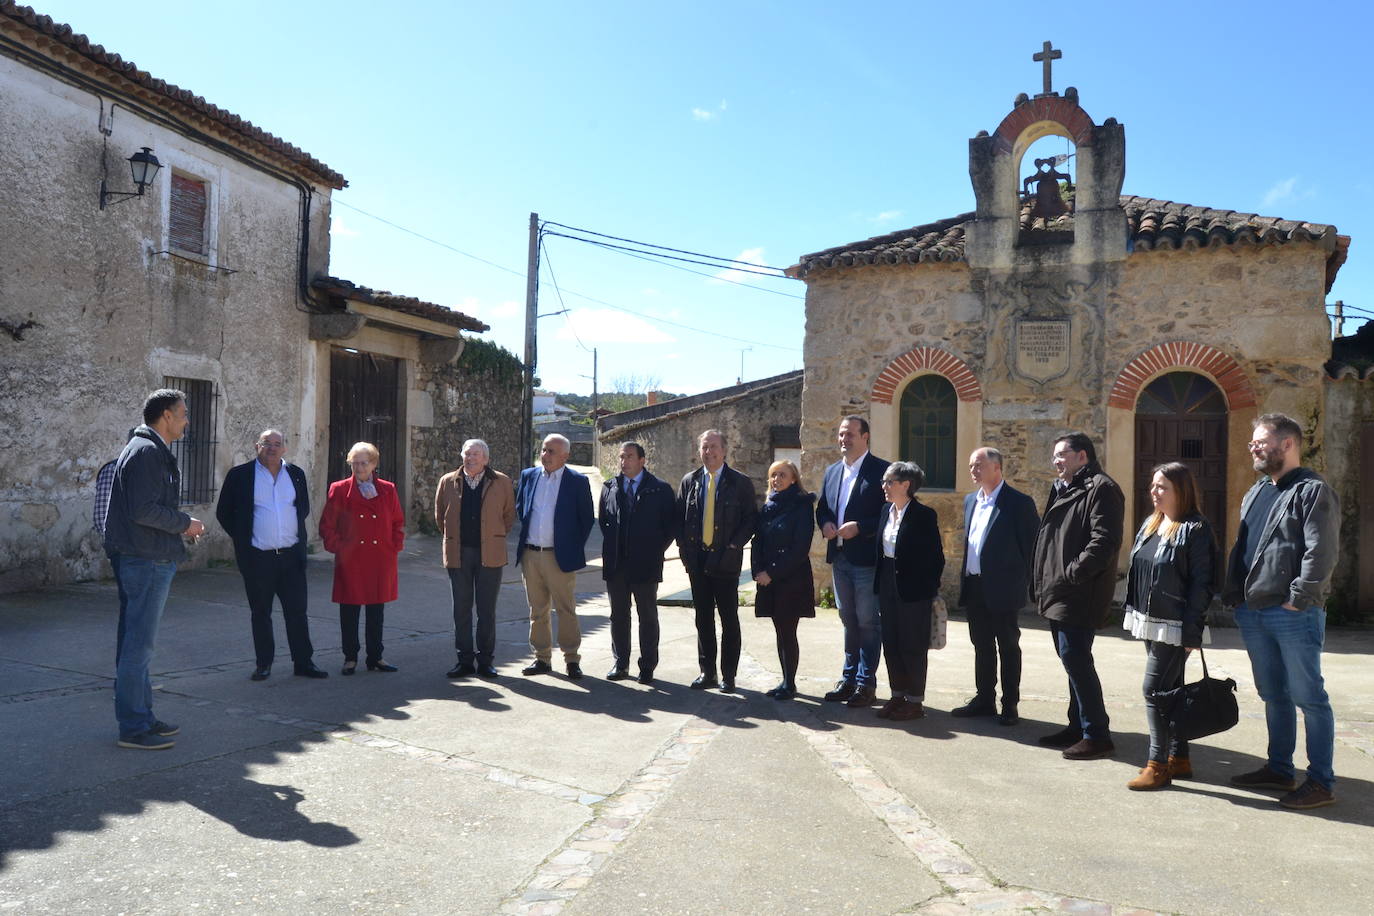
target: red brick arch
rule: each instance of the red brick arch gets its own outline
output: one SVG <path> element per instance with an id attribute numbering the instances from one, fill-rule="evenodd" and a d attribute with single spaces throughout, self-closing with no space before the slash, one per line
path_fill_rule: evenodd
<path id="1" fill-rule="evenodd" d="M 981 386 L 972 371 L 964 361 L 946 350 L 925 346 L 914 348 L 891 361 L 879 375 L 873 386 L 870 399 L 876 403 L 891 404 L 900 384 L 914 374 L 926 370 L 942 375 L 951 382 L 960 401 L 980 401 L 982 397 Z"/>
<path id="2" fill-rule="evenodd" d="M 1076 144 L 1083 144 L 1089 142 L 1094 122 L 1075 101 L 1059 96 L 1036 97 L 1021 104 L 1005 117 L 994 133 L 1010 147 L 1014 145 L 1025 129 L 1033 124 L 1044 121 L 1054 122 L 1063 126 Z"/>
<path id="3" fill-rule="evenodd" d="M 1215 380 L 1226 398 L 1230 409 L 1255 407 L 1257 402 L 1253 388 L 1247 375 L 1235 359 L 1215 347 L 1186 341 L 1171 341 L 1156 345 L 1135 357 L 1125 366 L 1112 388 L 1108 398 L 1109 406 L 1134 410 L 1141 389 L 1146 381 L 1166 371 L 1197 369 Z"/>

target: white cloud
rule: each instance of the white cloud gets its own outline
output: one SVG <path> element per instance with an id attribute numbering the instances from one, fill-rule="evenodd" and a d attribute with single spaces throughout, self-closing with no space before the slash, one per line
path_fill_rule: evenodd
<path id="1" fill-rule="evenodd" d="M 728 105 L 726 100 L 722 100 L 716 109 L 709 109 L 698 107 L 692 107 L 691 112 L 692 118 L 699 122 L 705 122 L 715 120 L 724 112 L 727 110 Z"/>
<path id="2" fill-rule="evenodd" d="M 341 215 L 334 214 L 331 218 L 330 234 L 334 236 L 349 238 L 358 237 L 361 233 L 348 227 L 345 223 Z"/>
<path id="3" fill-rule="evenodd" d="M 580 338 L 583 343 L 617 343 L 650 344 L 675 342 L 674 338 L 648 322 L 632 314 L 612 309 L 574 309 L 566 317 L 566 321 L 558 329 L 555 336 L 560 340 L 572 340 Z"/>
<path id="4" fill-rule="evenodd" d="M 761 267 L 767 266 L 764 260 L 764 251 L 762 247 L 744 249 L 733 260 L 757 265 Z M 735 269 L 728 269 L 715 274 L 715 280 L 723 281 L 746 282 L 758 275 L 746 271 Z"/>
<path id="5" fill-rule="evenodd" d="M 903 211 L 899 210 L 886 210 L 867 218 L 868 221 L 877 224 L 882 224 L 889 223 L 901 218 Z"/>
<path id="6" fill-rule="evenodd" d="M 1315 196 L 1314 189 L 1299 186 L 1299 179 L 1295 176 L 1278 181 L 1265 192 L 1260 205 L 1265 208 L 1273 207 L 1281 203 L 1307 199 Z"/>

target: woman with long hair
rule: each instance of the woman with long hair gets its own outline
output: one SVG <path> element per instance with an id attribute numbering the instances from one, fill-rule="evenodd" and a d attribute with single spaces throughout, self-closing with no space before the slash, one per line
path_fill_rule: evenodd
<path id="1" fill-rule="evenodd" d="M 1200 491 L 1192 471 L 1183 463 L 1173 462 L 1154 467 L 1149 491 L 1154 510 L 1137 533 L 1132 550 L 1123 627 L 1145 643 L 1146 661 L 1143 689 L 1150 734 L 1149 760 L 1139 774 L 1126 785 L 1133 790 L 1164 789 L 1174 778 L 1189 778 L 1193 775 L 1187 742 L 1171 734 L 1169 719 L 1157 703 L 1155 694 L 1182 686 L 1186 659 L 1191 650 L 1203 645 L 1206 612 L 1215 591 L 1217 548 L 1212 528 L 1200 510 Z"/>

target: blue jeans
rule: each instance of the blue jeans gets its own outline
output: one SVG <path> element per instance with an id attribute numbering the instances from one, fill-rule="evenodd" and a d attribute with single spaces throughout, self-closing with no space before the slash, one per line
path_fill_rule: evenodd
<path id="1" fill-rule="evenodd" d="M 840 553 L 832 563 L 832 581 L 837 609 L 844 628 L 844 664 L 842 679 L 864 688 L 875 688 L 882 646 L 882 633 L 877 594 L 874 589 L 876 566 L 855 566 Z"/>
<path id="2" fill-rule="evenodd" d="M 1334 717 L 1321 673 L 1320 657 L 1324 642 L 1326 612 L 1319 606 L 1296 612 L 1279 606 L 1251 609 L 1242 603 L 1235 615 L 1250 658 L 1255 684 L 1265 707 L 1269 738 L 1267 765 L 1275 772 L 1287 778 L 1295 777 L 1294 755 L 1297 731 L 1296 708 L 1303 709 L 1308 761 L 1308 777 L 1328 790 L 1333 789 Z"/>
<path id="3" fill-rule="evenodd" d="M 1102 688 L 1095 666 L 1092 651 L 1096 630 L 1086 627 L 1069 627 L 1051 622 L 1051 630 L 1058 654 L 1068 677 L 1070 697 L 1068 711 L 1069 725 L 1081 727 L 1084 738 L 1099 741 L 1110 741 L 1109 719 L 1105 706 Z"/>
<path id="4" fill-rule="evenodd" d="M 156 561 L 122 554 L 118 567 L 119 583 L 127 597 L 123 642 L 120 647 L 115 686 L 115 710 L 121 737 L 129 737 L 149 731 L 157 721 L 152 712 L 151 680 L 149 670 L 163 609 L 177 565 L 174 561 Z"/>
<path id="5" fill-rule="evenodd" d="M 117 668 L 120 651 L 124 637 L 127 600 L 127 596 L 119 575 L 120 554 L 111 554 L 109 558 L 116 583 L 119 602 L 119 607 L 115 661 Z"/>

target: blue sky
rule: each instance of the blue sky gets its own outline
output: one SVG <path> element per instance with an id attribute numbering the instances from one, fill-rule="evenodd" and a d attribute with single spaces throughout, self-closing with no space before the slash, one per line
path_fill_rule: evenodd
<path id="1" fill-rule="evenodd" d="M 1082 106 L 1098 123 L 1115 116 L 1127 129 L 1127 193 L 1334 225 L 1355 242 L 1330 297 L 1374 313 L 1374 131 L 1365 115 L 1374 86 L 1370 47 L 1374 11 L 1352 0 L 1307 7 L 1271 1 L 1188 5 L 833 3 L 520 3 L 200 2 L 131 14 L 109 0 L 47 0 L 36 7 L 159 77 L 198 94 L 305 149 L 349 178 L 350 188 L 336 194 L 331 272 L 360 284 L 416 296 L 470 313 L 493 325 L 489 337 L 521 354 L 528 215 L 662 245 L 785 267 L 802 254 L 971 210 L 966 139 L 997 126 L 1018 92 L 1039 92 L 1042 70 L 1030 57 L 1047 38 L 1065 53 L 1055 65 L 1054 87 L 1077 86 Z M 541 287 L 538 372 L 546 387 L 590 393 L 594 346 L 603 391 L 622 380 L 653 381 L 666 390 L 695 393 L 748 379 L 800 368 L 804 317 L 800 282 L 736 276 L 772 292 L 752 290 L 558 238 L 548 238 Z"/>

